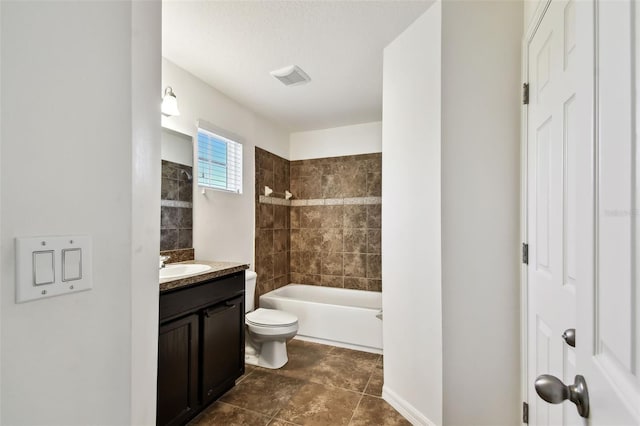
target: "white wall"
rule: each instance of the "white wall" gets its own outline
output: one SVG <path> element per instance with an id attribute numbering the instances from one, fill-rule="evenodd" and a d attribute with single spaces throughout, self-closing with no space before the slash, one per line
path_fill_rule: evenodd
<path id="1" fill-rule="evenodd" d="M 384 397 L 416 424 L 477 425 L 510 425 L 519 423 L 519 226 L 519 188 L 520 46 L 523 29 L 522 4 L 518 2 L 438 2 L 385 49 L 383 105 L 383 252 L 385 372 Z"/>
<path id="2" fill-rule="evenodd" d="M 169 61 L 162 59 L 162 86 L 172 86 L 176 95 L 181 116 L 162 119 L 162 126 L 187 135 L 195 135 L 197 131 L 196 124 L 197 120 L 202 119 L 216 126 L 239 136 L 243 139 L 243 181 L 244 191 L 242 195 L 233 194 L 220 191 L 208 190 L 204 196 L 194 184 L 194 246 L 197 258 L 208 260 L 223 260 L 253 263 L 254 253 L 255 214 L 254 207 L 255 177 L 255 145 L 287 159 L 289 155 L 288 132 L 227 97 L 220 92 Z"/>
<path id="3" fill-rule="evenodd" d="M 519 425 L 520 402 L 519 343 L 519 217 L 520 73 L 522 25 L 522 3 L 486 1 L 452 2 L 444 1 L 442 15 L 442 228 L 443 265 L 444 425 Z"/>
<path id="4" fill-rule="evenodd" d="M 353 155 L 382 152 L 382 122 L 366 123 L 312 131 L 296 132 L 290 135 L 290 149 L 289 160 L 298 160 Z"/>
<path id="5" fill-rule="evenodd" d="M 2 123 L 2 54 L 1 56 L 2 48 L 2 8 L 0 5 L 0 178 L 2 175 L 2 136 L 3 132 Z M 2 301 L 3 275 L 0 267 L 0 384 L 2 384 L 2 309 Z M 2 222 L 2 186 L 0 183 L 0 227 Z M 2 386 L 0 385 L 0 422 L 2 421 Z M 0 232 L 0 257 L 3 252 L 3 241 L 1 237 L 1 230 Z M 0 258 L 0 266 L 1 264 L 1 256 Z"/>
<path id="6" fill-rule="evenodd" d="M 132 156 L 130 164 L 132 175 L 131 257 L 132 261 L 131 288 L 131 400 L 130 425 L 150 425 L 155 424 L 157 389 L 158 307 L 159 291 L 157 266 L 160 241 L 160 220 L 151 220 L 160 216 L 161 165 L 160 160 L 160 121 L 158 92 L 161 76 L 161 3 L 156 1 L 141 2 L 133 0 L 131 4 L 132 16 L 131 67 L 132 109 L 131 148 Z"/>
<path id="7" fill-rule="evenodd" d="M 383 397 L 415 424 L 442 424 L 442 355 L 441 278 L 440 155 L 441 151 L 440 108 L 441 4 L 436 2 L 384 51 L 383 100 L 383 121 L 382 244 L 384 369 Z"/>
<path id="8" fill-rule="evenodd" d="M 182 134 L 169 129 L 163 128 L 161 132 L 161 156 L 162 160 L 170 161 L 176 163 L 191 166 L 193 166 L 194 160 L 194 146 L 192 136 Z"/>
<path id="9" fill-rule="evenodd" d="M 132 2 L 89 2 L 63 1 L 55 2 L 0 2 L 2 99 L 0 259 L 1 263 L 2 391 L 2 424 L 80 424 L 128 424 L 135 420 L 153 421 L 155 374 L 133 372 L 143 357 L 153 371 L 157 328 L 157 260 L 150 257 L 158 249 L 159 219 L 159 188 L 146 180 L 160 174 L 158 145 L 159 131 L 158 111 L 159 76 L 149 61 L 159 57 L 158 4 L 142 6 L 145 19 L 132 10 Z M 93 237 L 93 290 L 21 304 L 14 304 L 14 238 L 18 236 L 61 235 L 73 233 L 87 234 Z M 156 200 L 148 209 L 138 195 L 147 189 Z M 146 53 L 140 54 L 140 36 L 132 33 L 143 32 Z M 144 389 L 144 394 L 133 399 L 131 389 Z M 140 341 L 143 348 L 134 348 L 133 340 Z M 141 220 L 147 222 L 144 229 L 138 229 Z"/>

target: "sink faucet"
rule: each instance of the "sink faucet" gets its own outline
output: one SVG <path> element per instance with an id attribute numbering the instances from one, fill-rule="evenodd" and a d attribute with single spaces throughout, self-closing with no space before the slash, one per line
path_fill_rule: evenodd
<path id="1" fill-rule="evenodd" d="M 165 267 L 165 262 L 170 259 L 170 256 L 162 255 L 160 255 L 159 258 L 159 269 L 161 269 Z"/>

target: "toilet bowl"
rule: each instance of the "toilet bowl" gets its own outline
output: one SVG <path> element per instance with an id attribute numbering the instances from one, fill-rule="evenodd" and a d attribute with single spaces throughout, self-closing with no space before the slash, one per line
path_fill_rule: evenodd
<path id="1" fill-rule="evenodd" d="M 286 342 L 296 335 L 298 328 L 298 320 L 296 316 L 290 313 L 278 310 L 261 308 L 254 310 L 255 290 L 257 276 L 255 272 L 247 270 L 245 274 L 245 323 L 246 327 L 245 340 L 245 363 L 271 369 L 278 369 L 285 365 L 288 361 Z"/>

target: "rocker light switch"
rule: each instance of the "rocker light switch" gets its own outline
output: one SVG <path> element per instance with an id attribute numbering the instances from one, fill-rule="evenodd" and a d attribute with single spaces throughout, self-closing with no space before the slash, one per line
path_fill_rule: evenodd
<path id="1" fill-rule="evenodd" d="M 62 250 L 62 281 L 71 281 L 78 280 L 82 278 L 82 250 L 78 248 L 79 249 L 66 249 Z"/>
<path id="2" fill-rule="evenodd" d="M 15 259 L 16 263 L 15 286 L 15 303 L 21 303 L 44 298 L 75 293 L 92 289 L 92 237 L 87 235 L 66 235 L 64 236 L 19 237 L 15 238 Z"/>
<path id="3" fill-rule="evenodd" d="M 33 273 L 34 285 L 40 285 L 51 284 L 55 282 L 54 263 L 54 250 L 48 251 L 39 251 L 33 252 Z"/>

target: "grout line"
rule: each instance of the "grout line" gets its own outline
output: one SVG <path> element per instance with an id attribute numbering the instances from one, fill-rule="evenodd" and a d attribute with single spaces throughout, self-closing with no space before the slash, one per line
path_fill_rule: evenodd
<path id="1" fill-rule="evenodd" d="M 274 414 L 267 422 L 265 426 L 267 426 L 274 420 L 281 409 L 279 408 Z"/>
<path id="2" fill-rule="evenodd" d="M 282 408 L 279 408 L 276 412 L 271 418 L 267 424 L 267 425 L 273 421 L 274 420 L 278 420 L 285 423 L 286 424 L 291 425 L 300 426 L 300 424 L 296 423 L 286 420 L 279 418 L 278 417 L 279 412 L 282 411 Z"/>
<path id="3" fill-rule="evenodd" d="M 373 376 L 375 369 L 372 371 L 366 384 L 364 387 L 357 405 L 356 406 L 353 411 L 350 419 L 348 425 L 350 425 L 359 407 L 359 406 L 364 398 L 364 396 L 371 396 L 365 393 L 365 392 L 369 385 Z"/>
<path id="4" fill-rule="evenodd" d="M 365 395 L 365 393 L 372 379 L 375 372 L 375 370 L 376 369 L 372 370 L 368 380 L 362 392 L 363 395 Z"/>
<path id="5" fill-rule="evenodd" d="M 271 422 L 271 418 L 266 414 L 262 413 L 249 409 L 230 403 L 222 401 L 219 399 L 215 401 L 209 407 L 213 406 L 214 403 L 218 403 L 228 405 L 234 408 L 251 413 L 256 414 L 263 417 L 268 417 Z"/>
<path id="6" fill-rule="evenodd" d="M 352 415 L 347 425 L 351 424 L 355 415 L 364 396 L 364 393 L 362 393 L 358 402 L 352 413 Z"/>

